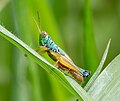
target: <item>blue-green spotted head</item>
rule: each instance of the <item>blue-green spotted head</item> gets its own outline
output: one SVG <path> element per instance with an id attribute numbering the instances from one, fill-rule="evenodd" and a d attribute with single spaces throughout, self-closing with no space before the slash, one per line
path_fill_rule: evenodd
<path id="1" fill-rule="evenodd" d="M 49 38 L 48 34 L 44 31 L 42 31 L 39 37 L 39 42 L 40 46 L 45 46 L 45 45 L 47 42 Z"/>
<path id="2" fill-rule="evenodd" d="M 61 50 L 62 49 L 58 47 L 48 34 L 44 31 L 42 31 L 39 37 L 39 42 L 40 46 L 43 46 L 54 52 L 61 53 L 59 54 L 63 54 L 65 53 Z"/>

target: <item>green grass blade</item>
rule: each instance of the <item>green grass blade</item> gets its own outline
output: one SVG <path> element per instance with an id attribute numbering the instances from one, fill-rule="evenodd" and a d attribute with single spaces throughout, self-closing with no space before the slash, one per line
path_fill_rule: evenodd
<path id="1" fill-rule="evenodd" d="M 109 64 L 98 77 L 94 83 L 91 87 L 88 92 L 92 97 L 95 101 L 119 101 L 120 99 L 120 54 L 114 59 L 113 60 L 113 61 L 109 63 Z"/>
<path id="2" fill-rule="evenodd" d="M 30 57 L 43 68 L 49 73 L 53 75 L 55 77 L 68 88 L 69 91 L 70 89 L 71 93 L 72 93 L 80 99 L 82 100 L 83 99 L 85 101 L 92 101 L 92 99 L 86 92 L 78 83 L 77 85 L 77 82 L 72 79 L 69 79 L 71 78 L 67 76 L 63 73 L 48 62 L 36 52 L 32 49 L 26 44 L 15 36 L 10 32 L 0 25 L 0 33 L 1 31 L 0 35 L 9 41 L 17 47 L 25 52 L 28 56 L 29 57 Z"/>
<path id="3" fill-rule="evenodd" d="M 108 52 L 111 40 L 111 38 L 108 43 L 105 51 L 102 58 L 100 63 L 96 71 L 90 79 L 84 88 L 87 92 L 89 89 L 92 85 L 100 73 L 105 62 Z"/>
<path id="4" fill-rule="evenodd" d="M 32 95 L 33 101 L 43 101 L 42 90 L 40 84 L 40 80 L 39 76 L 40 76 L 42 75 L 38 75 L 41 73 L 37 70 L 39 69 L 34 67 L 37 67 L 35 63 L 34 62 L 33 63 L 31 59 L 29 62 L 30 66 L 29 64 L 29 69 L 30 73 L 29 71 L 30 76 L 30 80 L 32 87 L 32 93 L 33 97 Z"/>
<path id="5" fill-rule="evenodd" d="M 37 39 L 38 37 L 38 33 L 37 35 L 38 30 L 36 31 L 31 28 L 35 28 L 36 27 L 32 27 L 33 19 L 32 20 L 33 13 L 32 15 L 32 10 L 33 4 L 32 6 L 28 6 L 28 4 L 26 0 L 19 0 L 21 1 L 16 0 L 12 0 L 12 5 L 11 5 L 13 9 L 12 11 L 14 24 L 13 23 L 14 27 L 15 25 L 14 30 L 16 30 L 17 35 L 19 35 L 23 41 L 24 39 L 26 43 L 29 44 L 31 43 L 31 39 L 32 41 L 32 46 L 34 46 L 36 45 L 34 44 L 39 42 L 34 42 L 35 40 L 38 41 Z M 42 86 L 40 77 L 43 76 L 41 72 L 43 71 L 39 71 L 36 64 L 30 60 L 29 59 L 29 64 L 27 61 L 27 66 L 24 64 L 26 63 L 22 64 L 24 63 L 21 64 L 24 65 L 26 66 L 24 67 L 22 65 L 21 67 L 20 69 L 19 66 L 17 71 L 21 70 L 24 71 L 22 72 L 18 73 L 20 74 L 16 79 L 17 82 L 20 82 L 19 78 L 23 78 L 25 76 L 21 74 L 23 73 L 23 72 L 27 75 L 28 75 L 29 79 L 26 77 L 23 79 L 27 81 L 29 80 L 29 85 L 31 85 L 31 87 L 28 86 L 27 90 L 25 91 L 29 93 L 27 94 L 29 95 L 23 96 L 34 101 L 41 101 L 46 100 L 42 98 L 45 98 L 42 90 Z M 20 93 L 20 90 L 15 89 L 15 93 L 18 92 L 18 96 L 17 94 L 15 101 L 23 101 L 23 99 L 21 100 L 19 100 L 24 94 L 26 92 L 22 91 Z M 27 70 L 26 72 L 24 68 L 27 67 L 29 67 L 28 72 Z M 52 93 L 50 92 L 49 97 L 50 95 L 52 99 L 53 98 L 55 97 L 52 97 Z M 25 84 L 23 85 L 27 85 L 26 82 L 21 82 Z M 17 73 L 15 71 L 15 76 L 13 77 L 16 77 Z M 19 63 L 19 61 L 17 65 L 21 65 Z M 50 100 L 50 99 L 48 96 L 47 98 Z M 25 13 L 25 12 L 29 12 L 30 13 Z M 17 62 L 18 57 L 17 59 L 15 59 Z M 13 85 L 16 85 L 16 81 L 15 84 Z M 13 98 L 11 99 L 14 99 L 14 95 Z M 13 67 L 16 68 L 16 66 Z M 16 87 L 19 88 L 19 87 L 20 86 Z M 25 57 L 24 59 L 26 60 Z M 15 58 L 14 56 L 13 58 Z M 51 91 L 50 89 L 49 91 Z M 25 97 L 24 99 L 26 99 Z M 27 25 L 29 26 L 26 26 Z M 20 34 L 21 33 L 23 34 Z M 21 55 L 20 56 L 21 58 Z"/>
<path id="6" fill-rule="evenodd" d="M 90 0 L 85 0 L 84 3 L 84 59 L 85 65 L 92 73 L 94 72 L 96 67 L 97 67 L 98 63 L 98 56 L 95 42 L 93 28 L 92 20 L 91 11 L 90 2 L 91 4 Z"/>
<path id="7" fill-rule="evenodd" d="M 75 90 L 78 94 L 82 96 L 82 99 L 84 99 L 84 101 L 92 101 L 92 99 L 89 95 L 89 99 L 87 94 L 86 93 L 86 92 L 76 81 L 69 77 L 66 77 L 66 78 L 70 83 L 71 85 Z"/>

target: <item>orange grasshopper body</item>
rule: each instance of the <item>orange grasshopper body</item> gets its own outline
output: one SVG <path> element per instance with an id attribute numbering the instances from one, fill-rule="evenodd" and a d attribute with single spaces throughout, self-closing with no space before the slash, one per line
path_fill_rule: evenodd
<path id="1" fill-rule="evenodd" d="M 56 52 L 52 52 L 54 51 L 48 49 L 48 48 L 44 46 L 40 46 L 40 48 L 42 48 L 46 53 L 47 51 L 47 53 L 50 57 L 52 59 L 56 62 L 56 66 L 61 69 L 68 72 L 69 73 L 77 80 L 81 82 L 85 81 L 84 80 L 84 77 L 88 77 L 90 74 L 90 72 L 86 70 L 81 69 L 82 71 L 81 70 L 80 72 L 80 68 L 76 66 L 70 58 L 67 58 L 69 57 L 62 54 Z M 40 52 L 40 54 L 42 53 L 44 52 Z"/>
<path id="2" fill-rule="evenodd" d="M 74 65 L 74 63 L 66 57 L 58 54 L 58 53 L 51 52 L 50 54 L 52 54 L 52 57 L 49 55 L 53 59 L 53 56 L 54 58 L 56 57 L 57 59 L 56 59 L 57 61 L 56 61 L 56 64 L 58 66 L 58 68 L 62 69 L 62 70 L 68 71 L 68 73 L 70 73 L 74 78 L 77 79 L 78 81 L 83 82 L 84 81 L 84 78 L 80 71 L 79 71 L 79 68 L 76 65 Z M 54 56 L 56 56 L 54 57 Z"/>

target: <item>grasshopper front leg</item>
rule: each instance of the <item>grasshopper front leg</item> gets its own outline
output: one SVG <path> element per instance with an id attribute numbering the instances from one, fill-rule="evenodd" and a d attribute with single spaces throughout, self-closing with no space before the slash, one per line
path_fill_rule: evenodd
<path id="1" fill-rule="evenodd" d="M 40 54 L 40 55 L 46 53 L 49 49 L 43 46 L 40 46 L 40 47 L 33 49 L 36 51 L 40 49 L 41 47 L 42 50 L 37 53 Z"/>
<path id="2" fill-rule="evenodd" d="M 56 67 L 58 67 L 58 64 L 59 60 L 57 60 L 54 65 Z"/>
<path id="3" fill-rule="evenodd" d="M 40 55 L 45 53 L 49 50 L 41 50 L 43 51 L 39 51 L 38 54 L 40 54 Z"/>

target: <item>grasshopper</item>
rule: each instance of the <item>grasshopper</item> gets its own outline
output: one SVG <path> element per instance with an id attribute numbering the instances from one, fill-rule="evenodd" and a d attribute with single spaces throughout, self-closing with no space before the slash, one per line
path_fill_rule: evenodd
<path id="1" fill-rule="evenodd" d="M 40 25 L 39 14 L 38 17 L 38 21 L 39 19 L 38 24 L 34 18 L 34 21 L 37 27 L 40 34 L 39 37 L 39 47 L 36 49 L 35 50 L 39 49 L 40 48 L 43 50 L 37 53 L 42 54 L 47 53 L 51 59 L 55 61 L 55 65 L 59 68 L 65 71 L 69 71 L 67 72 L 69 73 L 77 80 L 81 82 L 83 82 L 85 77 L 86 79 L 90 74 L 91 73 L 87 70 L 83 70 L 85 69 L 80 68 L 74 64 L 74 63 L 68 55 L 55 43 L 47 33 L 48 32 L 42 31 L 40 29 Z"/>

